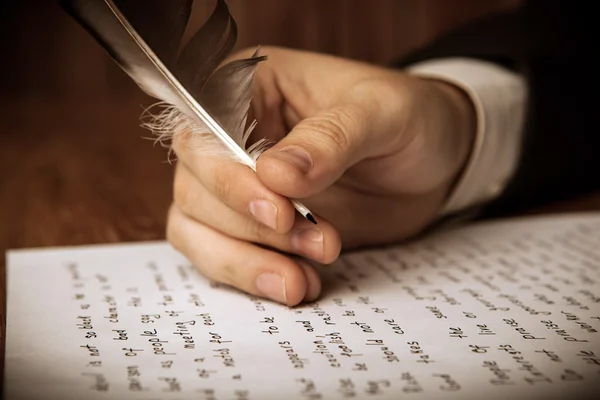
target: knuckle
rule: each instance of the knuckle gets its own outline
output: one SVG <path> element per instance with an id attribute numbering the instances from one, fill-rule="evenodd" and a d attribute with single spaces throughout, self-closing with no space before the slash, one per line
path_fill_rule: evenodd
<path id="1" fill-rule="evenodd" d="M 322 139 L 327 142 L 327 145 L 332 147 L 337 152 L 344 152 L 349 146 L 349 141 L 346 132 L 346 125 L 341 121 L 334 118 L 327 118 L 319 122 L 318 127 L 319 132 L 322 136 Z"/>
<path id="2" fill-rule="evenodd" d="M 225 263 L 215 269 L 211 274 L 213 279 L 218 281 L 229 285 L 236 286 L 238 276 L 237 267 L 234 265 L 229 263 Z"/>
<path id="3" fill-rule="evenodd" d="M 318 118 L 313 119 L 307 128 L 317 132 L 322 140 L 324 145 L 331 148 L 338 153 L 345 153 L 353 146 L 357 136 L 355 133 L 361 125 L 360 119 L 356 111 L 353 107 L 345 106 L 332 110 Z"/>
<path id="4" fill-rule="evenodd" d="M 270 235 L 269 229 L 266 228 L 259 223 L 251 219 L 247 219 L 245 225 L 244 230 L 251 241 L 262 244 L 268 244 L 271 233 Z"/>
<path id="5" fill-rule="evenodd" d="M 217 168 L 214 173 L 213 188 L 215 196 L 226 204 L 229 200 L 231 195 L 232 185 L 231 181 L 230 176 L 221 169 Z"/>
<path id="6" fill-rule="evenodd" d="M 190 207 L 193 202 L 190 198 L 192 195 L 191 184 L 190 180 L 181 172 L 181 169 L 178 169 L 175 175 L 174 183 L 173 188 L 173 197 L 174 203 L 178 206 L 180 210 L 186 214 L 189 214 L 190 210 Z"/>

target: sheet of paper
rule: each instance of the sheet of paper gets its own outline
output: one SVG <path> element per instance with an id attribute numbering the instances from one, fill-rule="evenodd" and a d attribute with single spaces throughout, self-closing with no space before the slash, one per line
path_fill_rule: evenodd
<path id="1" fill-rule="evenodd" d="M 483 224 L 439 234 L 404 246 L 348 254 L 334 265 L 323 269 L 326 292 L 318 302 L 290 309 L 207 281 L 179 254 L 163 243 L 16 251 L 8 253 L 8 310 L 5 387 L 5 399 L 208 399 L 396 399 L 402 396 L 418 399 L 453 398 L 562 398 L 600 392 L 600 213 L 556 218 L 541 218 Z"/>

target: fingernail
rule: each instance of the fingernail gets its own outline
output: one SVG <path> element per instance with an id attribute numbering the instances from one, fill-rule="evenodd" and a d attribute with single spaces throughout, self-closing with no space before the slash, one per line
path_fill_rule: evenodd
<path id="1" fill-rule="evenodd" d="M 321 280 L 318 274 L 312 266 L 306 262 L 301 260 L 297 260 L 298 264 L 300 265 L 303 270 L 304 274 L 306 278 L 307 286 L 304 301 L 311 302 L 315 300 L 320 296 L 321 292 Z"/>
<path id="2" fill-rule="evenodd" d="M 277 230 L 277 219 L 278 209 L 276 205 L 271 201 L 267 200 L 252 200 L 249 205 L 249 211 L 258 221 L 272 229 Z"/>
<path id="3" fill-rule="evenodd" d="M 284 148 L 273 154 L 278 158 L 297 167 L 303 174 L 308 174 L 312 168 L 313 164 L 312 160 L 309 154 L 303 149 L 299 147 L 295 146 L 289 146 Z"/>
<path id="4" fill-rule="evenodd" d="M 284 278 L 279 275 L 274 273 L 265 273 L 258 276 L 255 283 L 258 290 L 260 292 L 266 297 L 278 302 L 285 304 L 287 303 L 286 291 Z"/>
<path id="5" fill-rule="evenodd" d="M 291 238 L 291 243 L 294 249 L 299 253 L 313 259 L 319 260 L 323 258 L 323 234 L 320 229 L 305 229 L 294 232 Z"/>

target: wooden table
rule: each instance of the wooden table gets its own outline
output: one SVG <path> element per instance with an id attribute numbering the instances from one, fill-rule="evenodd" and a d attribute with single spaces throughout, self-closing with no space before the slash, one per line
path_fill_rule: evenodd
<path id="1" fill-rule="evenodd" d="M 138 119 L 144 100 L 141 96 L 125 101 L 71 102 L 27 101 L 1 105 L 0 190 L 0 250 L 20 248 L 126 242 L 164 239 L 166 211 L 170 203 L 173 166 L 168 163 L 165 150 L 149 141 L 140 139 L 148 133 L 138 127 Z M 584 198 L 545 207 L 534 212 L 556 212 L 600 209 L 600 192 Z M 4 355 L 5 309 L 5 266 L 3 256 L 0 265 L 0 305 L 2 312 L 0 320 L 0 359 Z"/>
<path id="2" fill-rule="evenodd" d="M 155 240 L 164 238 L 166 212 L 170 203 L 173 165 L 168 164 L 165 150 L 147 140 L 140 139 L 148 133 L 138 127 L 142 98 L 121 103 L 104 101 L 93 104 L 86 102 L 60 103 L 28 101 L 20 104 L 0 104 L 0 133 L 2 140 L 0 148 L 0 248 L 2 254 L 0 265 L 0 375 L 3 376 L 6 286 L 4 253 L 7 249 Z"/>

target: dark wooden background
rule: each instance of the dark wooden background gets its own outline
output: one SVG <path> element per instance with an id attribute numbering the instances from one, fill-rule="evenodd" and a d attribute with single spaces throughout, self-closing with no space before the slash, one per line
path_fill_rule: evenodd
<path id="1" fill-rule="evenodd" d="M 0 0 L 0 252 L 13 248 L 73 245 L 163 239 L 166 211 L 171 199 L 172 166 L 167 163 L 165 151 L 142 138 L 146 133 L 138 127 L 142 106 L 149 103 L 127 76 L 121 72 L 88 35 L 58 8 L 55 1 Z M 378 63 L 387 63 L 461 23 L 488 13 L 515 6 L 514 0 L 229 0 L 240 27 L 239 47 L 260 44 L 279 45 L 330 53 Z M 545 210 L 600 209 L 600 194 L 566 204 L 551 206 Z M 3 354 L 5 295 L 4 257 L 0 257 L 0 358 Z M 206 16 L 212 6 L 211 0 L 200 0 L 194 18 L 199 21 Z"/>
<path id="2" fill-rule="evenodd" d="M 239 47 L 261 44 L 279 45 L 331 53 L 368 61 L 384 63 L 400 56 L 410 49 L 423 44 L 433 37 L 454 26 L 484 14 L 514 6 L 519 0 L 235 0 L 229 0 L 230 7 L 239 24 Z M 0 83 L 4 96 L 41 96 L 55 101 L 64 99 L 91 100 L 128 96 L 137 91 L 125 76 L 113 64 L 88 36 L 59 9 L 56 0 L 3 0 L 1 21 L 2 67 L 5 77 Z M 196 0 L 193 21 L 200 22 L 207 16 L 214 4 L 214 0 Z"/>

